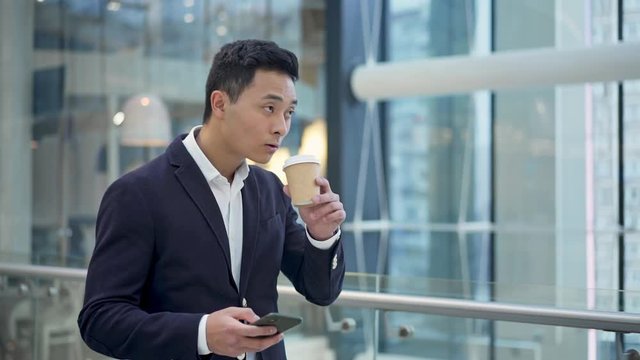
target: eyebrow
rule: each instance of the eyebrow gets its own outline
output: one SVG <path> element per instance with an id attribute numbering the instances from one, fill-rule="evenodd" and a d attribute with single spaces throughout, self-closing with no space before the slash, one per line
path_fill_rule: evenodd
<path id="1" fill-rule="evenodd" d="M 269 100 L 273 100 L 277 101 L 284 102 L 284 98 L 281 96 L 274 94 L 268 94 L 264 96 L 263 99 Z M 295 99 L 292 101 L 292 105 L 297 105 L 298 101 L 299 100 Z"/>

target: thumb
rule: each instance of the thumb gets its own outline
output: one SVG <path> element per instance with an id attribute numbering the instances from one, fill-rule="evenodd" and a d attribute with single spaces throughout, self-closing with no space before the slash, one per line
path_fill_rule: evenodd
<path id="1" fill-rule="evenodd" d="M 242 308 L 239 307 L 235 308 L 229 308 L 230 312 L 230 316 L 238 320 L 243 320 L 247 322 L 247 323 L 251 323 L 259 319 L 259 315 L 258 317 L 251 308 Z"/>

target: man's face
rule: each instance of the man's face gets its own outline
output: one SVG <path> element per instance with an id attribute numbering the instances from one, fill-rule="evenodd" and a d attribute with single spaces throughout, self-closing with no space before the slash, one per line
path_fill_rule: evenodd
<path id="1" fill-rule="evenodd" d="M 291 119 L 297 103 L 295 88 L 292 79 L 286 74 L 273 71 L 257 70 L 252 83 L 242 92 L 235 103 L 226 103 L 224 119 L 221 130 L 231 155 L 242 159 L 247 158 L 258 163 L 267 163 L 278 149 L 282 140 L 287 134 L 290 128 Z"/>

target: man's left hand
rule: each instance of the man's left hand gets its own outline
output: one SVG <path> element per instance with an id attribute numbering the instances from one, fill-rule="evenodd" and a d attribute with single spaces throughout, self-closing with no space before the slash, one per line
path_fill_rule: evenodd
<path id="1" fill-rule="evenodd" d="M 302 219 L 305 223 L 310 236 L 314 239 L 319 241 L 326 240 L 332 237 L 346 218 L 346 213 L 340 199 L 339 195 L 332 192 L 329 182 L 326 178 L 318 177 L 316 181 L 320 188 L 320 194 L 312 198 L 313 204 L 307 206 L 299 207 L 299 213 Z M 284 188 L 285 193 L 289 196 L 289 190 L 287 185 Z"/>

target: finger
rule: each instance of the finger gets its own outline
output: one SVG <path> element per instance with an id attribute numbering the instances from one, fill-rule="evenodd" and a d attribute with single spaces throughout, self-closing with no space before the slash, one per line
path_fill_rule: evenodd
<path id="1" fill-rule="evenodd" d="M 323 219 L 323 220 L 329 223 L 334 223 L 339 225 L 343 223 L 346 218 L 346 212 L 343 210 L 339 210 L 326 215 Z"/>
<path id="2" fill-rule="evenodd" d="M 283 340 L 283 334 L 276 334 L 271 336 L 258 338 L 246 338 L 242 341 L 243 345 L 247 352 L 258 352 L 263 350 L 274 345 L 279 342 Z"/>
<path id="3" fill-rule="evenodd" d="M 332 192 L 328 192 L 326 193 L 322 193 L 313 197 L 312 201 L 316 204 L 322 204 L 332 202 L 340 202 L 340 195 Z"/>
<path id="4" fill-rule="evenodd" d="M 259 316 L 256 315 L 251 308 L 232 307 L 228 309 L 230 313 L 231 314 L 229 315 L 238 320 L 243 320 L 249 323 L 251 323 L 259 319 Z"/>
<path id="5" fill-rule="evenodd" d="M 309 214 L 312 219 L 321 219 L 330 214 L 336 211 L 343 209 L 343 204 L 339 202 L 331 202 L 320 205 L 313 209 L 313 211 Z"/>
<path id="6" fill-rule="evenodd" d="M 290 197 L 290 194 L 288 185 L 284 185 L 283 188 L 284 193 L 288 196 Z"/>
<path id="7" fill-rule="evenodd" d="M 239 313 L 246 308 L 240 307 L 228 307 L 213 313 L 218 313 L 223 314 L 227 316 L 235 317 L 235 314 Z"/>
<path id="8" fill-rule="evenodd" d="M 316 184 L 320 186 L 320 192 L 321 194 L 326 193 L 330 193 L 331 191 L 330 183 L 329 182 L 326 178 L 322 177 L 317 177 L 316 180 Z"/>
<path id="9" fill-rule="evenodd" d="M 339 210 L 339 211 L 332 212 L 323 216 L 319 222 L 320 223 L 327 225 L 332 224 L 336 226 L 336 227 L 343 223 L 346 217 L 345 214 L 346 214 L 343 210 Z"/>
<path id="10" fill-rule="evenodd" d="M 273 326 L 258 326 L 249 324 L 245 326 L 247 327 L 243 327 L 242 332 L 243 335 L 249 337 L 263 337 L 272 336 L 277 333 L 277 328 Z"/>

